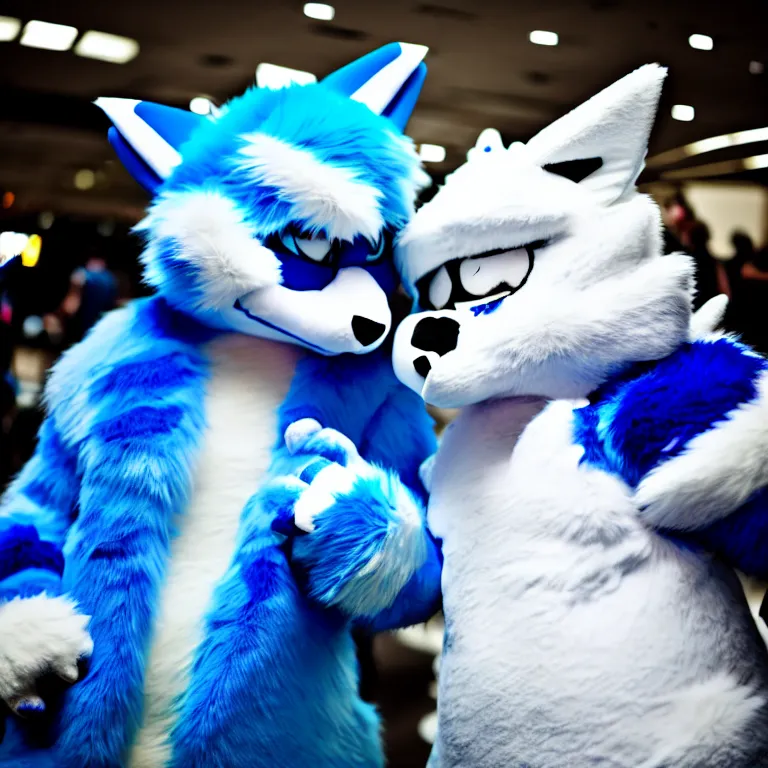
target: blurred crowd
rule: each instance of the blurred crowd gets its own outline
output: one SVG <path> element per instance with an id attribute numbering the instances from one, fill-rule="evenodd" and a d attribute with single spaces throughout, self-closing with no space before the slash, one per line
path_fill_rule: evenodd
<path id="1" fill-rule="evenodd" d="M 105 259 L 91 249 L 73 262 L 57 253 L 46 253 L 47 261 L 32 268 L 25 268 L 18 258 L 0 270 L 0 492 L 33 453 L 38 428 L 42 420 L 41 395 L 46 372 L 63 352 L 82 338 L 104 313 L 130 299 L 136 292 L 124 274 L 109 268 Z"/>
<path id="2" fill-rule="evenodd" d="M 677 194 L 666 201 L 662 208 L 665 231 L 665 253 L 680 251 L 689 253 L 695 260 L 697 291 L 693 307 L 698 308 L 715 295 L 725 294 L 730 298 L 725 323 L 726 330 L 739 334 L 743 340 L 764 354 L 768 354 L 768 319 L 766 315 L 768 296 L 768 248 L 764 243 L 759 249 L 747 233 L 738 230 L 733 232 L 730 239 L 732 253 L 727 260 L 716 259 L 709 250 L 710 231 L 706 223 L 697 218 L 693 209 L 682 194 Z"/>

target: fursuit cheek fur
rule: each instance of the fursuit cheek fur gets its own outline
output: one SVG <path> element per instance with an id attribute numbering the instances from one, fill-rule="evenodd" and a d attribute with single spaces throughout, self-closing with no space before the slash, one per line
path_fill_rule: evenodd
<path id="1" fill-rule="evenodd" d="M 0 728 L 0 766 L 11 768 L 378 768 L 384 764 L 379 715 L 360 695 L 352 625 L 374 632 L 424 621 L 439 602 L 441 557 L 425 522 L 425 495 L 418 468 L 435 450 L 434 432 L 422 401 L 395 379 L 381 336 L 363 343 L 351 320 L 375 309 L 389 322 L 387 249 L 378 264 L 369 265 L 365 255 L 408 220 L 424 177 L 413 144 L 400 135 L 424 77 L 423 48 L 392 43 L 313 86 L 246 92 L 211 119 L 145 102 L 107 99 L 100 102 L 115 124 L 111 140 L 131 172 L 157 196 L 143 224 L 145 279 L 158 293 L 110 313 L 56 364 L 46 389 L 47 412 L 35 452 L 0 503 L 0 707 L 10 715 Z M 321 265 L 264 243 L 283 243 L 298 232 L 315 245 L 348 239 L 367 251 L 347 265 Z M 66 685 L 62 697 L 49 697 L 39 680 L 53 670 Z M 314 482 L 317 465 L 334 468 L 344 482 Z M 318 424 L 318 432 L 299 446 L 293 424 Z M 378 107 L 353 96 L 373 78 Z M 312 531 L 298 538 L 297 524 L 309 508 Z M 242 302 L 264 314 L 251 317 L 236 309 Z"/>
<path id="2" fill-rule="evenodd" d="M 658 211 L 633 185 L 642 163 L 664 73 L 654 66 L 639 69 L 523 144 L 505 149 L 497 132 L 484 132 L 464 165 L 403 232 L 397 257 L 404 281 L 414 295 L 416 311 L 398 328 L 393 356 L 397 376 L 432 404 L 464 408 L 443 439 L 432 468 L 428 520 L 443 549 L 443 599 L 446 629 L 438 695 L 438 733 L 429 768 L 493 768 L 522 765 L 528 768 L 580 768 L 603 763 L 620 768 L 751 768 L 768 763 L 768 654 L 733 569 L 758 578 L 768 577 L 768 477 L 765 460 L 768 363 L 736 339 L 710 331 L 722 312 L 722 301 L 691 318 L 692 265 L 685 255 L 662 256 Z M 528 281 L 499 301 L 497 287 L 473 304 L 420 312 L 426 299 L 421 283 L 444 263 L 530 243 L 535 255 Z M 455 329 L 449 343 L 434 344 L 436 319 Z M 559 178 L 585 162 L 592 168 L 586 176 Z M 538 185 L 527 208 L 524 195 L 532 183 Z M 547 216 L 540 205 L 548 197 L 552 210 Z M 484 205 L 461 204 L 477 196 Z"/>

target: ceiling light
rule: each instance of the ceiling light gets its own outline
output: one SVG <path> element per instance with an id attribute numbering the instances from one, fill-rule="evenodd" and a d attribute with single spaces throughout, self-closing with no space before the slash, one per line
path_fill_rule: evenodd
<path id="1" fill-rule="evenodd" d="M 191 99 L 189 106 L 190 111 L 199 115 L 209 115 L 212 111 L 213 105 L 210 99 L 205 96 L 198 96 Z"/>
<path id="2" fill-rule="evenodd" d="M 721 135 L 694 142 L 685 146 L 684 149 L 687 155 L 696 155 L 711 151 L 715 151 L 729 146 L 733 143 L 731 135 Z"/>
<path id="3" fill-rule="evenodd" d="M 335 15 L 335 8 L 330 5 L 322 3 L 305 3 L 303 10 L 305 15 L 310 18 L 325 21 L 332 21 Z"/>
<path id="4" fill-rule="evenodd" d="M 529 33 L 529 38 L 530 42 L 539 45 L 550 46 L 554 46 L 558 45 L 559 37 L 557 33 L 549 31 L 539 30 L 534 30 Z"/>
<path id="5" fill-rule="evenodd" d="M 80 56 L 120 64 L 126 63 L 136 57 L 139 52 L 139 45 L 137 41 L 131 38 L 90 30 L 84 34 L 75 47 L 74 52 Z"/>
<path id="6" fill-rule="evenodd" d="M 695 49 L 708 51 L 713 49 L 714 45 L 714 42 L 711 36 L 700 34 L 692 34 L 689 38 L 689 45 Z"/>
<path id="7" fill-rule="evenodd" d="M 292 84 L 308 84 L 316 82 L 317 78 L 314 74 L 304 71 L 267 63 L 261 63 L 257 66 L 256 73 L 256 80 L 258 87 L 263 88 L 277 89 L 286 87 Z"/>
<path id="8" fill-rule="evenodd" d="M 764 63 L 760 61 L 752 60 L 754 61 L 750 61 L 749 68 L 749 73 L 757 75 L 764 73 Z"/>
<path id="9" fill-rule="evenodd" d="M 96 179 L 93 171 L 89 169 L 82 169 L 77 171 L 74 177 L 74 186 L 79 190 L 85 191 L 94 187 Z"/>
<path id="10" fill-rule="evenodd" d="M 19 19 L 12 17 L 0 16 L 0 41 L 11 41 L 15 39 L 18 34 L 21 27 L 21 23 Z"/>
<path id="11" fill-rule="evenodd" d="M 677 104 L 672 106 L 671 115 L 674 120 L 689 122 L 693 120 L 695 116 L 695 111 L 693 106 L 680 104 Z"/>
<path id="12" fill-rule="evenodd" d="M 768 168 L 768 154 L 764 154 L 762 155 L 749 157 L 744 159 L 744 167 L 749 170 Z"/>
<path id="13" fill-rule="evenodd" d="M 732 142 L 738 145 L 757 142 L 768 141 L 768 127 L 760 128 L 737 132 L 731 134 Z"/>
<path id="14" fill-rule="evenodd" d="M 425 162 L 439 163 L 444 161 L 446 156 L 446 148 L 440 145 L 430 144 L 421 144 L 419 150 L 419 157 Z"/>
<path id="15" fill-rule="evenodd" d="M 26 24 L 19 44 L 31 47 L 59 51 L 66 51 L 71 47 L 79 31 L 74 27 L 66 25 L 55 24 L 37 20 L 32 20 Z"/>

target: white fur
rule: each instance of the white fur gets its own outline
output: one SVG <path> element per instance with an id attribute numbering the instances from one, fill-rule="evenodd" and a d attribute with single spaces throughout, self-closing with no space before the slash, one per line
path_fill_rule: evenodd
<path id="1" fill-rule="evenodd" d="M 723 322 L 729 301 L 728 296 L 724 294 L 720 294 L 710 299 L 693 314 L 691 321 L 690 338 L 693 340 L 704 338 L 718 329 Z"/>
<path id="2" fill-rule="evenodd" d="M 710 761 L 717 750 L 749 741 L 755 710 L 766 702 L 746 680 L 753 665 L 751 615 L 733 608 L 741 597 L 711 575 L 710 566 L 650 532 L 636 513 L 629 487 L 613 476 L 579 462 L 584 451 L 572 441 L 572 405 L 532 399 L 507 399 L 466 408 L 444 438 L 435 464 L 428 519 L 432 532 L 444 542 L 443 590 L 447 636 L 440 674 L 438 749 L 441 768 L 488 768 L 527 764 L 541 768 L 571 768 L 601 763 L 618 768 L 673 766 L 683 768 L 732 764 Z"/>
<path id="3" fill-rule="evenodd" d="M 86 627 L 90 617 L 79 613 L 74 602 L 66 597 L 50 597 L 43 593 L 33 597 L 22 599 L 18 598 L 0 605 L 0 698 L 13 707 L 20 699 L 35 696 L 35 680 L 50 669 L 69 682 L 74 682 L 78 676 L 77 661 L 90 655 L 94 646 Z"/>
<path id="4" fill-rule="evenodd" d="M 153 242 L 171 239 L 177 245 L 176 258 L 195 264 L 199 287 L 202 292 L 201 309 L 218 309 L 230 306 L 235 299 L 254 290 L 281 282 L 281 264 L 274 254 L 257 240 L 244 212 L 220 192 L 196 190 L 188 192 L 171 193 L 160 196 L 139 228 L 153 231 Z"/>
<path id="5" fill-rule="evenodd" d="M 331 283 L 320 290 L 297 291 L 278 285 L 254 291 L 240 298 L 241 305 L 253 315 L 309 343 L 318 352 L 325 354 L 338 354 L 349 352 L 358 354 L 371 352 L 383 342 L 391 325 L 391 312 L 386 295 L 370 273 L 359 267 L 347 267 L 340 270 Z M 256 334 L 289 342 L 298 343 L 295 339 L 269 329 L 231 306 L 220 310 L 220 316 L 228 326 L 246 334 Z M 384 325 L 382 335 L 370 345 L 364 346 L 355 338 L 351 321 L 356 314 Z"/>
<path id="6" fill-rule="evenodd" d="M 132 148 L 157 174 L 162 179 L 168 178 L 175 167 L 179 165 L 182 159 L 180 153 L 136 113 L 135 109 L 141 102 L 137 100 L 120 98 L 100 97 L 93 103 L 105 112 L 122 136 Z"/>
<path id="7" fill-rule="evenodd" d="M 698 529 L 726 516 L 744 504 L 754 491 L 768 485 L 768 374 L 763 373 L 756 382 L 758 394 L 754 400 L 738 407 L 723 420 L 691 440 L 683 453 L 659 465 L 639 483 L 635 496 L 636 502 L 651 525 L 675 529 Z"/>
<path id="8" fill-rule="evenodd" d="M 282 198 L 292 204 L 294 219 L 309 221 L 315 227 L 323 228 L 331 239 L 353 240 L 358 234 L 376 240 L 384 224 L 380 208 L 381 191 L 359 180 L 356 170 L 322 162 L 309 149 L 299 148 L 275 137 L 260 133 L 243 136 L 241 167 L 249 172 L 255 183 L 278 188 Z"/>
<path id="9" fill-rule="evenodd" d="M 380 115 L 390 105 L 409 78 L 420 64 L 429 50 L 427 46 L 402 43 L 398 43 L 400 50 L 400 54 L 390 62 L 379 70 L 349 97 L 353 100 L 366 104 L 372 112 Z"/>
<path id="10" fill-rule="evenodd" d="M 172 748 L 167 739 L 177 719 L 179 701 L 185 691 L 195 651 L 203 635 L 203 626 L 214 590 L 229 567 L 233 556 L 241 513 L 248 499 L 259 489 L 269 465 L 276 432 L 276 413 L 288 390 L 298 354 L 296 347 L 232 334 L 209 345 L 212 369 L 206 400 L 207 429 L 191 503 L 176 522 L 180 533 L 173 539 L 165 585 L 159 599 L 158 614 L 146 669 L 144 719 L 128 764 L 130 768 L 155 768 L 169 762 Z"/>
<path id="11" fill-rule="evenodd" d="M 574 215 L 550 244 L 536 252 L 534 266 L 526 284 L 490 314 L 477 316 L 465 309 L 421 313 L 409 316 L 397 329 L 393 360 L 398 377 L 437 407 L 458 407 L 499 395 L 538 395 L 569 398 L 585 397 L 618 365 L 628 361 L 652 360 L 666 356 L 689 337 L 692 264 L 687 256 L 677 255 L 661 256 L 657 209 L 649 199 L 639 195 L 607 208 L 595 207 L 590 214 Z M 434 353 L 427 353 L 433 368 L 425 381 L 413 370 L 413 361 L 425 353 L 411 345 L 415 325 L 427 316 L 454 318 L 461 326 L 457 349 L 441 357 Z M 466 253 L 476 252 L 471 246 L 474 229 L 454 241 Z"/>

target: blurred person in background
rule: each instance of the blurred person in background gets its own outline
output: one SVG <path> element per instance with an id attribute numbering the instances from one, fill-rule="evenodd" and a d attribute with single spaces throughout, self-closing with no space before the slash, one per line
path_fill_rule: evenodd
<path id="1" fill-rule="evenodd" d="M 729 311 L 727 327 L 741 334 L 744 341 L 750 344 L 763 353 L 768 353 L 768 271 L 768 255 L 765 251 L 757 252 L 750 236 L 741 231 L 735 231 L 731 239 L 734 249 L 734 255 L 729 264 L 729 275 L 731 286 L 731 301 L 732 307 Z"/>
<path id="2" fill-rule="evenodd" d="M 722 293 L 730 295 L 726 270 L 722 263 L 712 255 L 709 249 L 710 233 L 709 229 L 704 222 L 695 219 L 684 231 L 682 237 L 683 249 L 691 255 L 695 263 L 696 293 L 694 299 L 694 310 L 698 309 L 711 298 Z"/>
<path id="3" fill-rule="evenodd" d="M 685 235 L 695 220 L 693 210 L 681 192 L 678 192 L 663 203 L 661 207 L 665 254 L 684 251 L 685 247 L 683 241 Z"/>

